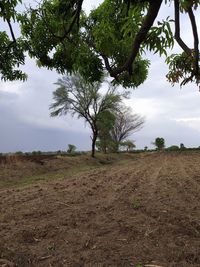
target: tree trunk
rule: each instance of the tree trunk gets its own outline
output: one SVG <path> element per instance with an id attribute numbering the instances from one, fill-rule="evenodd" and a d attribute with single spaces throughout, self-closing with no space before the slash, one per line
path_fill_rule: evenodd
<path id="1" fill-rule="evenodd" d="M 94 157 L 95 157 L 95 146 L 98 134 L 95 132 L 93 133 L 92 142 L 92 151 L 91 156 Z"/>
<path id="2" fill-rule="evenodd" d="M 119 141 L 117 141 L 115 145 L 115 152 L 117 152 L 118 154 L 119 150 Z"/>

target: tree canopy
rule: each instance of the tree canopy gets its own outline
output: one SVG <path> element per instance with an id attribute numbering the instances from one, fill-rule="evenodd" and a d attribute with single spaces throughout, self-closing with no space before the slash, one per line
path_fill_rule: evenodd
<path id="1" fill-rule="evenodd" d="M 22 14 L 16 12 L 16 4 L 24 1 L 16 0 L 7 1 L 3 0 L 0 4 L 0 17 L 8 24 L 9 32 L 0 31 L 0 68 L 1 78 L 6 80 L 25 79 L 25 74 L 19 70 L 19 66 L 24 63 L 25 52 L 28 52 L 30 56 L 36 59 L 39 66 L 44 66 L 51 69 L 55 69 L 60 73 L 74 73 L 79 72 L 84 79 L 90 83 L 99 82 L 106 71 L 113 79 L 113 83 L 122 85 L 126 87 L 137 87 L 148 77 L 149 62 L 143 54 L 148 51 L 166 56 L 166 62 L 170 68 L 166 78 L 173 84 L 178 83 L 183 85 L 189 82 L 200 83 L 200 70 L 199 65 L 200 61 L 198 31 L 195 14 L 199 12 L 200 0 L 104 0 L 100 6 L 93 10 L 87 16 L 82 10 L 83 0 L 44 0 L 35 8 L 31 7 Z M 180 13 L 189 17 L 193 39 L 193 44 L 190 48 L 181 36 Z M 156 21 L 162 4 L 165 8 L 170 2 L 173 7 L 175 16 Z M 13 19 L 21 25 L 21 36 L 16 39 L 12 26 Z M 173 49 L 175 39 L 182 50 L 180 54 L 169 54 L 169 50 Z"/>
<path id="2" fill-rule="evenodd" d="M 158 137 L 154 139 L 156 140 L 152 143 L 156 146 L 157 151 L 158 150 L 160 150 L 164 149 L 165 145 L 165 139 L 161 137 Z"/>

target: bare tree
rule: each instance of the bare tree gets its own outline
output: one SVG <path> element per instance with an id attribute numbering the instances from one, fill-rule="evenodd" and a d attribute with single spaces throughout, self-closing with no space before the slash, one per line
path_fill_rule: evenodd
<path id="1" fill-rule="evenodd" d="M 116 145 L 116 150 L 118 151 L 120 143 L 127 139 L 131 134 L 138 131 L 143 127 L 145 120 L 141 115 L 137 114 L 133 114 L 131 113 L 131 109 L 126 107 L 124 107 L 115 113 L 115 122 L 112 130 L 111 133 L 112 138 Z"/>

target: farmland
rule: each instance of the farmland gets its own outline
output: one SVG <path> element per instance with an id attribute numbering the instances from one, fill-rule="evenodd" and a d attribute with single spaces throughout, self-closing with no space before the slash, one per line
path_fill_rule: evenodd
<path id="1" fill-rule="evenodd" d="M 166 267 L 200 267 L 200 152 L 183 152 L 149 153 L 110 155 L 106 156 L 98 155 L 96 159 L 91 159 L 87 154 L 75 157 L 36 157 L 31 160 L 18 157 L 0 161 L 0 172 L 0 266 L 17 266 L 24 267 L 28 266 L 49 267 L 125 267 L 154 265 Z"/>

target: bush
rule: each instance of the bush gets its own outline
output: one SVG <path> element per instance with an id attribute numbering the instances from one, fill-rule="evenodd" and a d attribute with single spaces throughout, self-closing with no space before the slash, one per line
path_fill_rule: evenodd
<path id="1" fill-rule="evenodd" d="M 15 151 L 15 155 L 23 155 L 23 152 L 21 151 L 17 151 L 16 153 Z"/>
<path id="2" fill-rule="evenodd" d="M 32 153 L 30 154 L 35 155 L 41 155 L 43 153 L 40 151 L 32 151 Z"/>
<path id="3" fill-rule="evenodd" d="M 174 151 L 178 151 L 179 150 L 179 146 L 175 145 L 173 145 L 169 147 L 165 150 Z"/>

